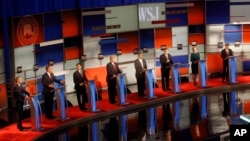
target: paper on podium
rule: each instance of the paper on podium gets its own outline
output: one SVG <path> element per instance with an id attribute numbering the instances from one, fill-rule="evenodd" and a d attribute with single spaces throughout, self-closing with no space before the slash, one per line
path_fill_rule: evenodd
<path id="1" fill-rule="evenodd" d="M 119 76 L 127 74 L 125 73 L 121 73 L 119 74 L 117 75 Z"/>

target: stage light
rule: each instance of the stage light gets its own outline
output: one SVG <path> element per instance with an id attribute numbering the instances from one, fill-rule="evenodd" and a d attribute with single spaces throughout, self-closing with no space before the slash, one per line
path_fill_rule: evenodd
<path id="1" fill-rule="evenodd" d="M 118 49 L 117 51 L 117 55 L 122 55 L 122 53 L 121 49 Z"/>
<path id="2" fill-rule="evenodd" d="M 22 66 L 18 66 L 17 69 L 17 73 L 22 73 Z"/>
<path id="3" fill-rule="evenodd" d="M 34 64 L 33 67 L 33 71 L 37 71 L 39 69 L 38 64 Z"/>
<path id="4" fill-rule="evenodd" d="M 224 45 L 223 42 L 218 42 L 218 48 L 223 48 Z"/>
<path id="5" fill-rule="evenodd" d="M 82 55 L 81 57 L 81 61 L 86 61 L 87 60 L 87 56 L 86 55 Z"/>
<path id="6" fill-rule="evenodd" d="M 178 50 L 182 50 L 183 47 L 182 44 L 177 44 L 177 48 Z"/>
<path id="7" fill-rule="evenodd" d="M 103 54 L 101 53 L 98 54 L 98 59 L 101 60 L 104 58 Z"/>
<path id="8" fill-rule="evenodd" d="M 240 42 L 239 41 L 235 41 L 234 45 L 235 47 L 239 47 L 240 46 Z"/>
<path id="9" fill-rule="evenodd" d="M 165 50 L 167 48 L 166 45 L 161 45 L 160 49 L 161 47 L 161 50 Z"/>
<path id="10" fill-rule="evenodd" d="M 134 49 L 134 54 L 138 54 L 139 53 L 139 49 Z"/>
<path id="11" fill-rule="evenodd" d="M 197 42 L 196 41 L 192 41 L 191 45 L 194 46 L 198 45 L 197 44 Z"/>
<path id="12" fill-rule="evenodd" d="M 48 65 L 53 65 L 54 63 L 54 61 L 53 60 L 49 60 L 48 63 Z"/>

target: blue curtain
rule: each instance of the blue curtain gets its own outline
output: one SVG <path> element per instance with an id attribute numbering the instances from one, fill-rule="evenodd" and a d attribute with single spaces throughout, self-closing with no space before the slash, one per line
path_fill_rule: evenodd
<path id="1" fill-rule="evenodd" d="M 3 10 L 0 11 L 0 16 L 4 15 L 2 14 L 7 14 L 9 17 L 14 16 L 19 16 L 32 14 L 43 13 L 62 10 L 67 9 L 88 8 L 99 8 L 109 6 L 127 5 L 140 3 L 161 2 L 169 2 L 167 3 L 174 2 L 185 2 L 189 0 L 0 0 L 0 5 L 1 9 L 5 9 L 8 11 L 3 12 Z"/>

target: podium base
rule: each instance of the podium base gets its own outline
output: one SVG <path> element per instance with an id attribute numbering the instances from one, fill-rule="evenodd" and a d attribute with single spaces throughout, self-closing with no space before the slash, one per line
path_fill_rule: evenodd
<path id="1" fill-rule="evenodd" d="M 92 113 L 96 113 L 102 111 L 100 109 L 97 109 L 93 110 L 87 110 Z"/>
<path id="2" fill-rule="evenodd" d="M 63 118 L 58 118 L 60 117 L 54 119 L 58 121 L 63 121 L 71 119 L 69 117 Z"/>
<path id="3" fill-rule="evenodd" d="M 39 129 L 33 128 L 29 129 L 32 131 L 40 131 L 46 128 L 40 127 Z"/>
<path id="4" fill-rule="evenodd" d="M 146 98 L 150 99 L 154 99 L 158 97 L 156 96 L 147 96 Z"/>
<path id="5" fill-rule="evenodd" d="M 131 103 L 126 102 L 124 103 L 118 103 L 119 106 L 126 106 L 130 104 Z"/>
<path id="6" fill-rule="evenodd" d="M 173 93 L 178 94 L 184 92 L 180 90 L 178 91 L 173 91 Z"/>
<path id="7" fill-rule="evenodd" d="M 211 86 L 198 86 L 201 88 L 209 88 Z"/>
<path id="8" fill-rule="evenodd" d="M 227 83 L 232 85 L 233 84 L 238 84 L 240 82 L 235 81 L 237 82 L 229 82 Z"/>

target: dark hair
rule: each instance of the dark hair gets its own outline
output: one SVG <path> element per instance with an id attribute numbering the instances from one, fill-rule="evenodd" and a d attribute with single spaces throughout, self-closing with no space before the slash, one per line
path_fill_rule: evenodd
<path id="1" fill-rule="evenodd" d="M 225 46 L 229 46 L 229 43 L 226 43 Z"/>
<path id="2" fill-rule="evenodd" d="M 47 72 L 48 70 L 48 68 L 54 65 L 47 65 L 45 68 Z"/>
<path id="3" fill-rule="evenodd" d="M 77 63 L 76 66 L 80 65 L 81 67 L 81 64 L 79 63 Z"/>
<path id="4" fill-rule="evenodd" d="M 168 50 L 168 48 L 164 48 L 164 52 L 166 50 Z"/>
<path id="5" fill-rule="evenodd" d="M 22 77 L 21 76 L 17 76 L 15 79 L 16 83 L 18 79 Z"/>

